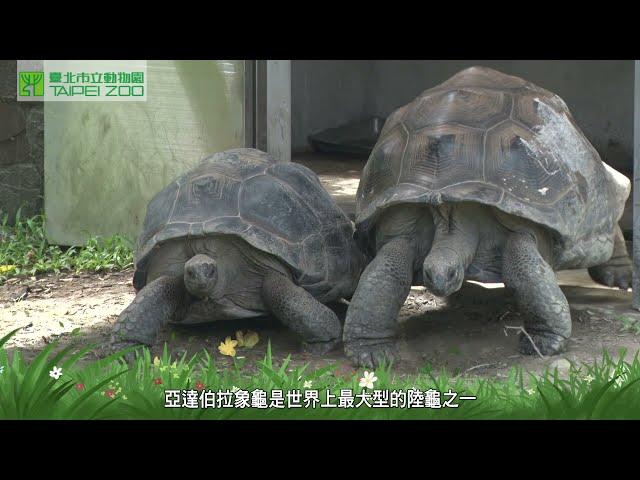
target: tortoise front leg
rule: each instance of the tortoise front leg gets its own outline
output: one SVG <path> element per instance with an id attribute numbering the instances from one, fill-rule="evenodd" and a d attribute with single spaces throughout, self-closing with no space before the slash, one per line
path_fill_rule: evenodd
<path id="1" fill-rule="evenodd" d="M 405 237 L 396 237 L 384 245 L 364 271 L 349 306 L 346 317 L 343 336 L 345 352 L 356 366 L 374 368 L 384 362 L 392 362 L 395 357 L 394 339 L 397 327 L 397 316 L 409 293 L 413 277 L 413 267 L 415 252 L 413 244 Z"/>
<path id="2" fill-rule="evenodd" d="M 506 286 L 514 290 L 518 307 L 525 318 L 524 323 L 525 329 L 542 355 L 552 355 L 562 352 L 571 333 L 571 321 L 569 305 L 557 282 L 554 271 L 539 253 L 536 240 L 531 234 L 518 232 L 509 234 L 503 253 L 503 279 Z M 535 349 L 525 334 L 520 336 L 520 351 L 525 354 L 535 354 Z"/>
<path id="3" fill-rule="evenodd" d="M 341 335 L 341 325 L 335 313 L 316 299 L 308 292 L 295 284 L 282 274 L 272 273 L 264 278 L 262 290 L 262 296 L 266 306 L 278 319 L 302 338 L 304 348 L 312 354 L 323 354 L 329 352 L 339 343 Z"/>
<path id="4" fill-rule="evenodd" d="M 150 346 L 154 343 L 158 331 L 171 320 L 184 313 L 185 301 L 185 290 L 182 277 L 161 276 L 145 286 L 136 296 L 134 300 L 120 315 L 113 328 L 110 346 L 113 351 L 139 344 Z"/>
<path id="5" fill-rule="evenodd" d="M 627 290 L 631 285 L 633 270 L 632 263 L 627 250 L 623 234 L 618 224 L 615 232 L 613 253 L 611 259 L 603 264 L 589 268 L 588 271 L 591 278 L 598 283 L 612 287 L 616 287 Z"/>

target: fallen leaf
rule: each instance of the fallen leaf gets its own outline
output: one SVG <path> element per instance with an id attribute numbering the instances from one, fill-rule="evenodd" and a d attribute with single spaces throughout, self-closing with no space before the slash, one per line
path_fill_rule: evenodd
<path id="1" fill-rule="evenodd" d="M 230 339 L 231 337 L 226 337 L 225 341 L 220 343 L 218 347 L 219 351 L 223 355 L 235 357 L 236 353 L 235 347 L 238 345 L 238 341 Z"/>
<path id="2" fill-rule="evenodd" d="M 259 334 L 253 331 L 249 331 L 245 334 L 244 339 L 244 346 L 249 349 L 254 347 L 259 341 Z"/>
<path id="3" fill-rule="evenodd" d="M 241 330 L 236 331 L 236 339 L 238 343 L 238 347 L 253 348 L 259 341 L 259 336 L 256 332 L 252 331 L 248 331 L 245 333 Z"/>

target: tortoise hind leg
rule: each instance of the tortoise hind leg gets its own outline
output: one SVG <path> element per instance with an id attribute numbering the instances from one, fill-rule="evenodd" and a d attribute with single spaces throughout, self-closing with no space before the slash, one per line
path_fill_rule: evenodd
<path id="1" fill-rule="evenodd" d="M 588 269 L 589 274 L 592 279 L 598 283 L 612 287 L 617 287 L 625 290 L 631 286 L 633 269 L 631 260 L 629 256 L 623 234 L 619 226 L 616 226 L 614 241 L 614 248 L 612 258 L 603 264 L 592 267 Z"/>
<path id="2" fill-rule="evenodd" d="M 110 346 L 113 351 L 134 345 L 152 345 L 159 330 L 167 323 L 183 313 L 185 302 L 185 290 L 182 277 L 161 276 L 148 284 L 138 292 L 134 300 L 120 315 L 113 328 Z"/>
<path id="3" fill-rule="evenodd" d="M 314 354 L 323 354 L 329 352 L 340 342 L 342 327 L 335 313 L 316 299 L 308 292 L 295 284 L 285 276 L 275 272 L 266 276 L 263 282 L 262 293 L 263 300 L 271 312 L 288 327 L 302 337 L 304 349 Z"/>
<path id="4" fill-rule="evenodd" d="M 553 270 L 539 253 L 536 241 L 532 235 L 518 232 L 509 234 L 503 253 L 503 279 L 506 286 L 514 291 L 519 310 L 525 317 L 524 327 L 542 355 L 552 355 L 562 352 L 571 333 L 571 321 L 569 305 L 558 284 Z M 521 335 L 520 340 L 520 351 L 525 354 L 534 354 L 535 350 L 526 335 Z"/>

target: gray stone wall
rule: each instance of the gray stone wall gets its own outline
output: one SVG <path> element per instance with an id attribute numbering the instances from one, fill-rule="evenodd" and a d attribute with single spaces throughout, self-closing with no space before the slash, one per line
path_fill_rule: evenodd
<path id="1" fill-rule="evenodd" d="M 17 209 L 22 206 L 22 215 L 31 215 L 41 212 L 43 207 L 44 143 L 44 125 L 43 102 L 16 102 L 16 60 L 0 60 L 0 215 L 8 213 L 10 222 L 13 222 Z"/>

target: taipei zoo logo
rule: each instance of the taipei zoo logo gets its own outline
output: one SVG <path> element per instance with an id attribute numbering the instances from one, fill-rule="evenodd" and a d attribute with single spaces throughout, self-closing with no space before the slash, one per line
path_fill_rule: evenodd
<path id="1" fill-rule="evenodd" d="M 18 101 L 146 101 L 147 74 L 145 61 L 43 61 L 39 66 L 43 69 L 32 68 L 22 71 L 18 67 Z"/>
<path id="2" fill-rule="evenodd" d="M 44 96 L 44 72 L 40 71 L 38 72 L 19 72 L 19 83 L 18 92 L 20 97 L 29 96 L 40 97 Z"/>

